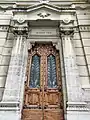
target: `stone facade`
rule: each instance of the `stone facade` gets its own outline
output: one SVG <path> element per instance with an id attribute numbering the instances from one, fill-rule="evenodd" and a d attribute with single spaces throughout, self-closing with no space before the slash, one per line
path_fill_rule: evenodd
<path id="1" fill-rule="evenodd" d="M 85 0 L 70 0 L 66 2 L 65 0 L 59 1 L 61 0 L 35 0 L 31 1 L 25 0 L 16 2 L 16 1 L 7 0 L 3 2 L 0 1 L 0 102 L 0 120 L 21 120 L 21 114 L 23 103 L 24 81 L 25 83 L 26 78 L 25 74 L 26 70 L 27 62 L 28 49 L 32 48 L 35 42 L 52 42 L 55 47 L 59 50 L 60 54 L 61 67 L 63 88 L 64 102 L 64 106 L 65 120 L 90 120 L 90 39 L 90 3 Z"/>

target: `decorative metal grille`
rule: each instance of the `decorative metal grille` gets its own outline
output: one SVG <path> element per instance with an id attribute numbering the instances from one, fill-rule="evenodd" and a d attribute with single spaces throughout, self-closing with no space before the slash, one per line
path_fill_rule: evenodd
<path id="1" fill-rule="evenodd" d="M 48 55 L 47 61 L 48 59 L 47 63 L 48 61 L 48 87 L 51 88 L 56 88 L 57 87 L 56 76 L 56 63 L 55 56 L 51 55 L 49 57 Z"/>
<path id="2" fill-rule="evenodd" d="M 38 55 L 34 55 L 32 58 L 31 68 L 30 79 L 30 88 L 36 88 L 40 87 L 40 57 Z"/>

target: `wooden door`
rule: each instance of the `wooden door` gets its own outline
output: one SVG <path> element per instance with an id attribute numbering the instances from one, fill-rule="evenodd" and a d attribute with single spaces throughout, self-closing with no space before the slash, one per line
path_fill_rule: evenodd
<path id="1" fill-rule="evenodd" d="M 59 53 L 52 44 L 35 44 L 32 49 L 28 52 L 28 58 L 27 71 L 26 73 L 27 77 L 27 81 L 25 82 L 24 103 L 22 113 L 22 120 L 64 120 L 63 105 L 63 99 L 62 88 L 62 84 L 60 76 L 60 62 Z"/>

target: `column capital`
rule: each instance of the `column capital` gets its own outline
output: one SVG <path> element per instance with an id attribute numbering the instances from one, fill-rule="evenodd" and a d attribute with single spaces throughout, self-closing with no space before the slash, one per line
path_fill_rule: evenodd
<path id="1" fill-rule="evenodd" d="M 24 26 L 26 27 L 13 27 L 12 30 L 15 35 L 27 35 L 28 31 L 28 27 Z"/>
<path id="2" fill-rule="evenodd" d="M 60 27 L 59 29 L 61 30 L 59 30 L 61 35 L 66 35 L 73 36 L 74 32 L 74 31 L 73 27 Z"/>

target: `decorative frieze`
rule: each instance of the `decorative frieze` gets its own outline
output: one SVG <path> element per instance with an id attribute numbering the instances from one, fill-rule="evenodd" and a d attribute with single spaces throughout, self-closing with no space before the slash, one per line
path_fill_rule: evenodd
<path id="1" fill-rule="evenodd" d="M 79 26 L 80 31 L 83 32 L 87 32 L 85 31 L 89 32 L 90 30 L 90 26 Z"/>

